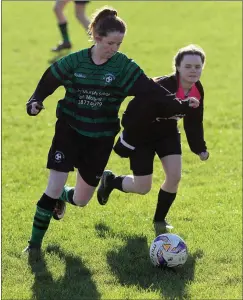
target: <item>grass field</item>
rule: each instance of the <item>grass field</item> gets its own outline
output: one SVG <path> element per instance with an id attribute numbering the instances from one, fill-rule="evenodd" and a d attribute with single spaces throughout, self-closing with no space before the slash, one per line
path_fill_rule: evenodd
<path id="1" fill-rule="evenodd" d="M 41 264 L 31 267 L 22 252 L 30 235 L 35 205 L 47 184 L 46 158 L 54 131 L 56 102 L 63 96 L 63 88 L 57 91 L 45 101 L 46 110 L 35 118 L 28 117 L 25 111 L 25 104 L 33 92 L 40 77 L 53 57 L 49 50 L 60 39 L 52 9 L 53 1 L 2 1 L 2 299 L 74 299 L 242 299 L 242 85 L 242 2 L 202 2 L 123 2 L 117 1 L 109 2 L 93 1 L 88 6 L 88 14 L 106 4 L 113 5 L 127 22 L 128 33 L 120 50 L 140 64 L 150 77 L 171 73 L 172 58 L 179 48 L 190 43 L 200 44 L 208 56 L 202 79 L 205 91 L 205 135 L 211 158 L 206 162 L 202 162 L 189 150 L 182 128 L 183 144 L 183 174 L 177 199 L 169 214 L 169 219 L 176 228 L 172 231 L 183 237 L 187 243 L 190 253 L 187 263 L 176 272 L 159 270 L 153 267 L 149 260 L 148 249 L 154 237 L 152 219 L 157 199 L 157 194 L 164 177 L 159 162 L 156 158 L 152 192 L 144 196 L 114 192 L 109 203 L 104 207 L 99 206 L 95 196 L 84 210 L 69 206 L 65 218 L 59 222 L 53 221 L 44 240 L 45 261 Z M 72 2 L 66 9 L 70 24 L 70 32 L 75 51 L 90 46 L 86 35 L 74 16 Z M 121 159 L 113 153 L 107 167 L 118 173 L 129 174 L 129 161 Z M 75 181 L 75 174 L 70 174 L 68 184 L 73 185 Z M 121 112 L 126 108 L 127 100 L 123 104 Z"/>

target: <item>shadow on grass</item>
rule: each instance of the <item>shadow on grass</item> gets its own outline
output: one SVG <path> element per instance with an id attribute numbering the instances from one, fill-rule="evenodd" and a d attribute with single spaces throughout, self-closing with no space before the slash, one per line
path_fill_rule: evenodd
<path id="1" fill-rule="evenodd" d="M 203 252 L 199 250 L 194 253 L 189 255 L 188 259 L 185 265 L 179 268 L 171 268 L 161 269 L 154 267 L 150 261 L 149 254 L 149 250 L 147 238 L 143 236 L 127 236 L 120 234 L 116 234 L 107 226 L 101 223 L 96 225 L 97 234 L 101 238 L 105 238 L 107 235 L 122 239 L 125 243 L 125 245 L 119 249 L 107 253 L 107 261 L 113 274 L 117 277 L 121 285 L 130 286 L 136 286 L 145 290 L 158 291 L 160 295 L 168 299 L 188 299 L 190 298 L 187 292 L 187 287 L 194 279 L 194 272 L 196 260 L 201 258 L 203 256 Z"/>
<path id="2" fill-rule="evenodd" d="M 55 53 L 54 53 L 53 57 L 48 60 L 48 63 L 51 64 L 55 63 L 57 61 L 63 57 L 71 53 L 71 50 L 66 49 L 68 50 L 63 50 L 59 52 Z"/>
<path id="3" fill-rule="evenodd" d="M 53 255 L 57 255 L 60 259 L 64 261 L 66 265 L 65 274 L 61 279 L 54 280 L 50 271 L 48 270 L 46 262 L 44 258 L 37 262 L 33 263 L 29 262 L 32 272 L 35 276 L 35 280 L 32 287 L 33 293 L 33 298 L 39 300 L 53 300 L 57 299 L 63 300 L 70 299 L 74 300 L 87 299 L 97 300 L 101 298 L 100 294 L 98 292 L 95 284 L 91 278 L 92 274 L 85 266 L 80 257 L 76 257 L 72 255 L 68 255 L 63 252 L 58 246 L 49 246 L 45 252 L 49 253 Z"/>

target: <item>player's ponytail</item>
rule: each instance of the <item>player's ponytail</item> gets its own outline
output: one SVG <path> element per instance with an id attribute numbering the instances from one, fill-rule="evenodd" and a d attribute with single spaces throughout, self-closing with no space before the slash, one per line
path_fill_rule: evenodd
<path id="1" fill-rule="evenodd" d="M 93 39 L 94 40 L 95 35 L 99 35 L 101 37 L 107 36 L 108 33 L 112 32 L 116 32 L 116 31 L 124 34 L 126 31 L 126 25 L 124 21 L 120 18 L 117 15 L 117 11 L 111 7 L 106 6 L 96 11 L 92 16 L 91 22 L 89 26 L 88 32 Z"/>
<path id="2" fill-rule="evenodd" d="M 110 18 L 115 17 L 117 17 L 117 11 L 115 9 L 111 8 L 104 8 L 102 9 L 97 11 L 94 15 L 94 21 L 96 24 L 99 20 L 110 17 Z"/>

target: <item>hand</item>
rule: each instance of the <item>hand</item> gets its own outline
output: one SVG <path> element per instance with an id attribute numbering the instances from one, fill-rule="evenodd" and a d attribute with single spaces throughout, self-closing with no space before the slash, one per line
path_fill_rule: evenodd
<path id="1" fill-rule="evenodd" d="M 44 109 L 43 103 L 39 101 L 32 101 L 34 102 L 30 102 L 26 104 L 27 108 L 27 113 L 31 116 L 35 116 L 39 114 L 42 109 Z"/>
<path id="2" fill-rule="evenodd" d="M 202 152 L 198 154 L 201 160 L 204 161 L 208 159 L 209 157 L 209 152 L 205 151 L 206 152 Z"/>
<path id="3" fill-rule="evenodd" d="M 189 102 L 189 107 L 196 108 L 198 107 L 200 103 L 198 99 L 194 97 L 189 97 L 184 100 Z"/>

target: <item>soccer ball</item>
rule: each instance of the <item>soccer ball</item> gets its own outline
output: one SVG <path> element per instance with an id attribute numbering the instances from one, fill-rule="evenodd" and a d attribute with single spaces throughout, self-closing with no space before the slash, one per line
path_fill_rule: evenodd
<path id="1" fill-rule="evenodd" d="M 167 233 L 166 234 L 162 234 L 156 237 L 151 244 L 150 249 L 150 257 L 151 261 L 154 266 L 163 267 L 163 266 L 170 267 L 177 267 L 182 265 L 186 262 L 188 255 L 188 250 L 185 242 L 182 238 L 175 234 Z"/>

